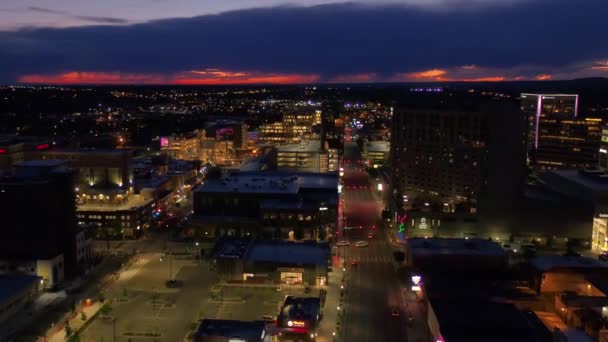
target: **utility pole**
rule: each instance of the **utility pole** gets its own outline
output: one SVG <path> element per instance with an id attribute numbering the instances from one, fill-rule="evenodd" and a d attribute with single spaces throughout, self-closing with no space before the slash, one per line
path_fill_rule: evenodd
<path id="1" fill-rule="evenodd" d="M 172 260 L 173 256 L 172 255 L 171 250 L 169 250 L 169 280 L 172 280 L 173 271 L 172 268 Z"/>

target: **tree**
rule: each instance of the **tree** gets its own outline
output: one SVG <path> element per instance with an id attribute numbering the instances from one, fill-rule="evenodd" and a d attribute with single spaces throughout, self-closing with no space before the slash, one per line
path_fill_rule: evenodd
<path id="1" fill-rule="evenodd" d="M 70 321 L 66 320 L 65 325 L 65 335 L 69 337 L 72 333 L 72 329 L 70 325 L 69 326 L 69 322 Z"/>
<path id="2" fill-rule="evenodd" d="M 397 263 L 401 263 L 405 261 L 405 256 L 404 252 L 400 251 L 395 251 L 393 254 L 394 259 Z"/>
<path id="3" fill-rule="evenodd" d="M 297 226 L 295 229 L 294 234 L 294 238 L 297 240 L 302 240 L 304 237 L 304 230 L 302 226 Z"/>
<path id="4" fill-rule="evenodd" d="M 325 227 L 321 227 L 318 231 L 319 231 L 318 238 L 320 240 L 325 240 L 327 236 L 327 229 Z"/>

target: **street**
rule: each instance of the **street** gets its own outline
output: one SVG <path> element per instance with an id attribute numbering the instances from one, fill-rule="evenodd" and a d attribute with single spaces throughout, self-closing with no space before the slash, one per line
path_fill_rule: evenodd
<path id="1" fill-rule="evenodd" d="M 399 247 L 394 247 L 390 244 L 384 231 L 378 226 L 383 205 L 379 198 L 377 184 L 371 182 L 360 160 L 359 152 L 355 143 L 346 143 L 345 148 L 345 167 L 343 180 L 345 227 L 351 228 L 342 233 L 352 244 L 347 247 L 340 247 L 338 253 L 345 258 L 348 277 L 347 286 L 348 294 L 345 307 L 346 313 L 343 331 L 343 341 L 407 341 L 405 310 L 395 263 L 392 254 Z M 353 243 L 360 240 L 369 241 L 369 247 L 355 247 Z M 352 260 L 357 260 L 358 265 L 351 265 Z M 373 238 L 368 238 L 369 233 L 374 234 Z"/>

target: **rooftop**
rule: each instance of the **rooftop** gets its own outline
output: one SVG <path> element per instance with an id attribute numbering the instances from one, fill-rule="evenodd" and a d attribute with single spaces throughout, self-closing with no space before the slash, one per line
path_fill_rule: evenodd
<path id="1" fill-rule="evenodd" d="M 366 149 L 369 151 L 374 151 L 389 152 L 390 150 L 390 142 L 386 141 L 369 141 L 367 142 L 366 143 Z"/>
<path id="2" fill-rule="evenodd" d="M 431 304 L 438 320 L 441 333 L 444 339 L 451 342 L 511 341 L 528 342 L 538 341 L 536 332 L 529 321 L 513 304 L 499 302 L 467 300 L 463 301 L 451 300 L 434 300 Z"/>
<path id="3" fill-rule="evenodd" d="M 16 165 L 18 167 L 56 167 L 64 164 L 66 163 L 62 160 L 28 160 L 30 161 L 25 161 L 21 162 Z"/>
<path id="4" fill-rule="evenodd" d="M 0 305 L 9 300 L 15 296 L 19 294 L 25 289 L 31 286 L 36 282 L 40 281 L 40 278 L 36 276 L 24 275 L 12 275 L 10 276 L 0 276 Z"/>
<path id="5" fill-rule="evenodd" d="M 140 195 L 133 195 L 125 202 L 120 204 L 114 205 L 110 204 L 106 205 L 98 204 L 83 204 L 77 206 L 77 211 L 98 211 L 102 212 L 121 211 L 129 210 L 137 208 L 148 204 L 154 201 L 154 199 L 144 199 L 144 197 Z"/>
<path id="6" fill-rule="evenodd" d="M 327 265 L 329 256 L 329 252 L 325 245 L 322 245 L 315 242 L 300 242 L 271 241 L 267 242 L 254 242 L 248 250 L 245 256 L 247 261 L 256 262 L 271 262 L 279 264 L 304 265 Z"/>
<path id="7" fill-rule="evenodd" d="M 310 141 L 304 141 L 299 144 L 291 144 L 278 146 L 277 149 L 278 153 L 285 152 L 317 152 L 321 151 L 321 142 L 318 140 L 314 140 Z"/>
<path id="8" fill-rule="evenodd" d="M 315 189 L 335 190 L 337 194 L 338 179 L 336 174 L 303 173 L 265 172 L 261 171 L 259 172 L 233 172 L 221 179 L 210 179 L 194 191 L 198 192 L 215 193 L 237 192 L 248 193 L 289 194 L 297 194 L 302 188 Z"/>
<path id="9" fill-rule="evenodd" d="M 556 269 L 608 269 L 608 265 L 598 260 L 585 257 L 570 256 L 550 255 L 545 255 L 539 256 L 531 260 L 531 264 L 538 270 L 543 271 L 550 271 Z"/>
<path id="10" fill-rule="evenodd" d="M 494 242 L 483 239 L 429 238 L 410 238 L 408 241 L 408 245 L 414 255 L 443 255 L 447 256 L 454 255 L 466 255 L 489 256 L 504 256 L 506 252 L 504 250 L 501 246 Z"/>
<path id="11" fill-rule="evenodd" d="M 233 320 L 211 319 L 203 319 L 200 323 L 195 336 L 203 337 L 206 336 L 229 337 L 227 338 L 241 339 L 246 341 L 261 340 L 261 336 L 264 336 L 265 324 L 263 321 L 241 321 Z"/>
<path id="12" fill-rule="evenodd" d="M 579 185 L 587 188 L 594 192 L 608 192 L 608 173 L 603 171 L 595 170 L 557 170 L 553 171 L 549 171 L 548 173 L 556 175 L 566 179 Z"/>
<path id="13" fill-rule="evenodd" d="M 326 265 L 328 261 L 328 250 L 326 245 L 313 242 L 268 241 L 256 241 L 251 239 L 241 238 L 227 238 L 221 239 L 216 243 L 212 253 L 214 258 L 227 259 L 243 259 L 250 262 L 269 262 L 278 264 L 301 265 Z"/>
<path id="14" fill-rule="evenodd" d="M 285 317 L 283 318 L 302 320 L 312 321 L 316 321 L 320 312 L 321 305 L 320 304 L 320 298 L 316 297 L 301 297 L 287 296 L 283 304 L 280 315 Z"/>
<path id="15" fill-rule="evenodd" d="M 85 148 L 81 149 L 55 149 L 44 152 L 47 154 L 73 154 L 77 153 L 84 154 L 113 154 L 111 155 L 127 154 L 132 151 L 125 149 L 107 149 Z"/>

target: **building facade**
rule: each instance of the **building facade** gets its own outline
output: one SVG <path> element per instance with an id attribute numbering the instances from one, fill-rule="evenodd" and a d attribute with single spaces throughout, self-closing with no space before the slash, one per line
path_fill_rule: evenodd
<path id="1" fill-rule="evenodd" d="M 390 142 L 386 141 L 366 141 L 363 145 L 363 154 L 365 159 L 370 166 L 377 165 L 384 165 L 389 163 L 390 149 Z"/>
<path id="2" fill-rule="evenodd" d="M 313 239 L 323 239 L 329 236 L 337 224 L 338 190 L 338 178 L 336 174 L 263 172 L 234 172 L 220 179 L 209 179 L 194 191 L 194 215 L 193 220 L 199 224 L 206 235 L 223 235 L 244 236 L 249 234 L 271 238 L 286 238 L 297 240 L 306 238 Z"/>
<path id="3" fill-rule="evenodd" d="M 422 211 L 441 212 L 445 214 L 459 212 L 475 216 L 481 207 L 488 213 L 495 211 L 509 211 L 522 190 L 525 166 L 525 116 L 512 104 L 506 103 L 499 105 L 489 105 L 481 104 L 473 108 L 461 109 L 446 108 L 420 109 L 400 109 L 394 113 L 390 156 L 392 171 L 392 185 L 396 203 L 406 211 Z"/>
<path id="4" fill-rule="evenodd" d="M 304 142 L 298 144 L 283 145 L 277 147 L 277 167 L 279 171 L 298 172 L 309 172 L 324 173 L 337 171 L 339 167 L 339 157 L 337 149 L 330 149 L 326 142 L 322 147 L 322 142 L 316 140 L 312 141 Z"/>
<path id="5" fill-rule="evenodd" d="M 595 167 L 597 163 L 601 139 L 601 128 L 603 120 L 599 118 L 584 118 L 579 115 L 579 95 L 573 94 L 529 94 L 523 93 L 521 97 L 521 107 L 528 117 L 528 161 L 531 166 L 540 169 L 553 169 L 586 168 Z"/>
<path id="6" fill-rule="evenodd" d="M 0 205 L 3 209 L 2 225 L 4 229 L 0 241 L 0 259 L 9 264 L 19 264 L 34 263 L 38 260 L 51 260 L 62 259 L 54 270 L 51 277 L 42 276 L 48 281 L 62 280 L 63 274 L 70 275 L 78 274 L 81 270 L 82 264 L 78 263 L 77 244 L 78 227 L 77 229 L 74 187 L 74 172 L 65 166 L 64 161 L 52 160 L 34 160 L 18 163 L 13 174 L 0 180 Z"/>
<path id="7" fill-rule="evenodd" d="M 107 150 L 83 149 L 81 150 L 51 150 L 42 154 L 42 159 L 49 160 L 62 160 L 66 162 L 69 167 L 77 171 L 76 185 L 82 188 L 86 187 L 93 188 L 123 188 L 132 184 L 133 177 L 132 158 L 132 151 L 128 150 Z"/>
<path id="8" fill-rule="evenodd" d="M 318 134 L 313 131 L 313 127 L 321 125 L 321 113 L 318 109 L 314 111 L 295 113 L 289 113 L 284 115 L 282 121 L 260 126 L 260 136 L 258 142 L 261 144 L 271 144 L 275 145 L 292 144 L 297 144 L 304 140 L 309 140 L 318 139 Z"/>
<path id="9" fill-rule="evenodd" d="M 160 144 L 161 151 L 167 154 L 172 158 L 186 160 L 196 160 L 200 159 L 200 153 L 201 141 L 204 136 L 203 132 L 196 130 L 195 131 L 179 136 L 175 136 L 161 137 Z"/>

